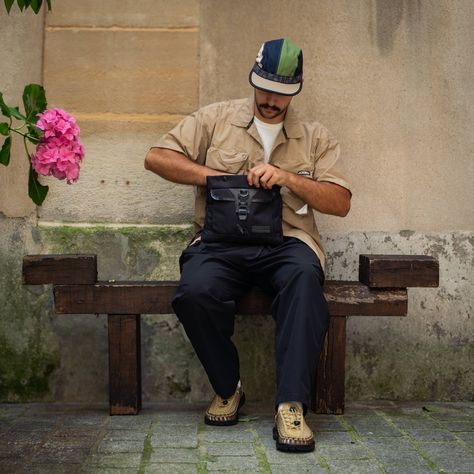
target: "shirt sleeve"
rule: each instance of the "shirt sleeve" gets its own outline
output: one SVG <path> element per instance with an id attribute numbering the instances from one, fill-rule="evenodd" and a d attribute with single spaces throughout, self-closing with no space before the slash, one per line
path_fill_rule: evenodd
<path id="1" fill-rule="evenodd" d="M 351 191 L 349 182 L 346 179 L 344 175 L 344 168 L 340 154 L 340 146 L 336 139 L 331 135 L 327 129 L 323 128 L 322 129 L 318 138 L 315 153 L 315 164 L 313 176 L 318 181 L 335 183 Z"/>
<path id="2" fill-rule="evenodd" d="M 198 111 L 186 117 L 171 130 L 160 138 L 154 147 L 169 149 L 182 153 L 190 159 L 204 165 L 206 157 L 206 153 L 209 146 L 210 138 L 210 132 L 211 124 L 206 120 L 202 111 Z"/>

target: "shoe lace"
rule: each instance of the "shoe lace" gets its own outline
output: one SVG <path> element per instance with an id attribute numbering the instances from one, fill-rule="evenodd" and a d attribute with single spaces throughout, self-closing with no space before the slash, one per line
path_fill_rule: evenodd
<path id="1" fill-rule="evenodd" d="M 292 406 L 288 409 L 282 410 L 282 414 L 285 424 L 288 429 L 295 430 L 300 430 L 302 425 L 301 421 L 302 419 L 302 415 L 301 411 L 297 408 Z"/>

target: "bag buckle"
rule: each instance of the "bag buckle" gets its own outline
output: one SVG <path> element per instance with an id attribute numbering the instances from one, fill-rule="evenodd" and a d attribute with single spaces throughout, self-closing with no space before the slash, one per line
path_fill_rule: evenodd
<path id="1" fill-rule="evenodd" d="M 249 197 L 249 190 L 244 188 L 240 188 L 238 194 L 238 202 L 237 213 L 239 217 L 239 220 L 246 220 L 249 214 L 249 205 L 248 201 Z"/>
<path id="2" fill-rule="evenodd" d="M 238 217 L 239 215 L 239 220 L 246 220 L 248 216 L 249 212 L 248 206 L 242 205 L 247 203 L 240 203 L 240 205 L 237 211 Z"/>

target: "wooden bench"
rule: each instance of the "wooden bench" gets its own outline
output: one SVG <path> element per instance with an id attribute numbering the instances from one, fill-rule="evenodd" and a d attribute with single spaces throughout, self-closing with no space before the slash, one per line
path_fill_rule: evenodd
<path id="1" fill-rule="evenodd" d="M 97 255 L 30 255 L 23 258 L 23 282 L 28 285 L 53 284 L 55 314 L 108 314 L 109 381 L 110 415 L 137 414 L 141 408 L 140 314 L 173 314 L 171 304 L 178 282 L 174 281 L 141 282 L 119 281 L 97 281 Z M 359 281 L 327 281 L 324 290 L 331 316 L 328 330 L 316 375 L 316 386 L 313 392 L 312 408 L 316 413 L 343 414 L 344 408 L 346 321 L 348 316 L 407 316 L 407 287 L 438 287 L 439 269 L 437 259 L 425 256 L 381 255 L 360 255 Z M 238 302 L 238 313 L 243 315 L 270 314 L 271 298 L 256 287 Z"/>

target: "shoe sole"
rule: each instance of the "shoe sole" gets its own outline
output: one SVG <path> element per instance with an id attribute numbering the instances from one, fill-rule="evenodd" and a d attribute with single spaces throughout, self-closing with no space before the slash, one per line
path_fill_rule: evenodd
<path id="1" fill-rule="evenodd" d="M 245 393 L 243 393 L 241 399 L 240 397 L 239 405 L 236 412 L 235 418 L 233 419 L 221 421 L 217 420 L 213 420 L 207 417 L 207 415 L 204 416 L 204 421 L 206 425 L 217 426 L 229 426 L 234 425 L 238 423 L 239 411 L 241 407 L 245 404 Z"/>
<path id="2" fill-rule="evenodd" d="M 289 452 L 310 452 L 314 451 L 315 447 L 314 441 L 310 444 L 291 444 L 280 442 L 278 434 L 278 430 L 275 426 L 273 429 L 273 438 L 276 442 L 276 449 L 280 451 Z"/>

